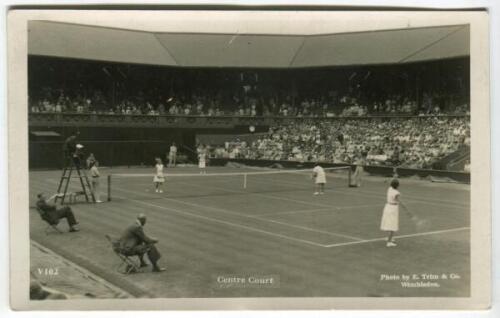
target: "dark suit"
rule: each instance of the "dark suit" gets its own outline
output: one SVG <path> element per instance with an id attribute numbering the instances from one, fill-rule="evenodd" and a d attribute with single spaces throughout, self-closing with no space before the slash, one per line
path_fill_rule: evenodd
<path id="1" fill-rule="evenodd" d="M 161 255 L 157 249 L 154 245 L 157 241 L 151 238 L 145 234 L 142 226 L 138 220 L 125 229 L 119 241 L 120 243 L 120 248 L 122 253 L 129 256 L 138 255 L 142 261 L 143 254 L 147 253 L 150 260 L 154 266 L 161 257 Z"/>
<path id="2" fill-rule="evenodd" d="M 65 155 L 65 157 L 66 165 L 70 164 L 71 160 L 73 161 L 76 167 L 80 168 L 80 165 L 83 154 L 81 150 L 77 148 L 76 140 L 76 136 L 72 136 L 68 137 L 65 141 L 63 145 L 63 151 Z"/>
<path id="3" fill-rule="evenodd" d="M 36 205 L 39 210 L 41 214 L 42 219 L 43 219 L 50 224 L 54 225 L 58 224 L 60 219 L 65 218 L 67 221 L 70 228 L 77 224 L 78 224 L 74 215 L 70 207 L 65 206 L 59 209 L 54 205 L 49 204 L 43 199 L 39 199 L 36 204 Z"/>
<path id="4" fill-rule="evenodd" d="M 68 157 L 72 157 L 76 150 L 76 136 L 69 136 L 65 141 L 63 145 L 63 150 L 66 156 Z"/>

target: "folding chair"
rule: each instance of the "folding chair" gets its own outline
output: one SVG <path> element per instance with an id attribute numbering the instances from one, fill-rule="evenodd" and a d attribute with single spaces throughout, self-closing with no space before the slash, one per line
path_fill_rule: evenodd
<path id="1" fill-rule="evenodd" d="M 47 223 L 47 226 L 44 231 L 46 235 L 50 234 L 50 232 L 53 232 L 58 234 L 62 234 L 63 232 L 57 227 L 59 222 L 60 221 L 55 222 L 45 217 L 45 213 L 41 210 L 38 207 L 37 210 L 42 220 Z"/>
<path id="2" fill-rule="evenodd" d="M 116 271 L 121 273 L 127 275 L 133 272 L 140 272 L 140 266 L 139 261 L 134 261 L 130 256 L 123 254 L 118 240 L 113 239 L 108 235 L 106 233 L 105 237 L 109 242 L 114 253 L 118 256 L 121 261 L 116 267 Z"/>

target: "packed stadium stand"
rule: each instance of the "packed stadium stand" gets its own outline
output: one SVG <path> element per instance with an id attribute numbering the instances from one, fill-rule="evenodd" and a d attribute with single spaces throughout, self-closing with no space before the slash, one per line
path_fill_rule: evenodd
<path id="1" fill-rule="evenodd" d="M 365 67 L 305 69 L 297 70 L 199 69 L 180 69 L 169 67 L 127 65 L 52 58 L 31 57 L 30 62 L 30 111 L 36 113 L 77 113 L 147 115 L 222 116 L 253 116 L 319 117 L 358 116 L 392 114 L 418 115 L 431 114 L 465 114 L 469 111 L 468 98 L 468 59 L 458 59 L 399 66 L 377 66 Z"/>
<path id="2" fill-rule="evenodd" d="M 249 143 L 245 142 L 231 143 L 227 148 L 222 146 L 214 149 L 214 157 L 278 160 L 313 161 L 340 163 L 355 163 L 356 158 L 361 159 L 362 153 L 366 151 L 367 165 L 390 165 L 414 168 L 431 169 L 436 161 L 462 148 L 470 147 L 470 133 L 468 121 L 463 117 L 431 117 L 429 118 L 353 119 L 342 121 L 328 121 L 306 122 L 302 121 L 287 125 L 281 125 L 270 128 L 270 132 Z"/>
<path id="3" fill-rule="evenodd" d="M 86 53 L 69 52 L 57 53 L 39 38 L 41 29 L 65 37 L 75 35 L 106 39 L 111 30 L 37 21 L 30 23 L 32 43 L 29 59 L 29 112 L 31 135 L 30 149 L 57 149 L 58 138 L 40 138 L 39 132 L 48 129 L 63 137 L 76 129 L 83 131 L 82 138 L 99 149 L 100 144 L 107 143 L 99 155 L 107 165 L 125 164 L 124 156 L 129 156 L 130 165 L 146 164 L 155 153 L 166 151 L 170 142 L 178 142 L 191 160 L 196 160 L 195 150 L 202 142 L 212 158 L 235 158 L 277 160 L 316 161 L 353 164 L 365 152 L 367 164 L 395 166 L 422 169 L 463 170 L 467 156 L 459 155 L 467 152 L 470 142 L 469 60 L 468 49 L 458 35 L 468 33 L 468 26 L 435 27 L 373 32 L 369 35 L 357 34 L 344 35 L 345 54 L 319 58 L 317 50 L 339 54 L 334 47 L 341 35 L 298 36 L 305 42 L 300 47 L 292 37 L 278 36 L 277 47 L 295 50 L 295 57 L 275 57 L 277 65 L 267 65 L 263 50 L 271 37 L 262 35 L 246 38 L 262 56 L 242 55 L 240 37 L 234 39 L 225 35 L 187 35 L 186 40 L 169 33 L 156 38 L 167 48 L 163 53 L 172 55 L 170 62 L 156 63 L 147 55 L 143 61 L 133 61 L 134 51 L 129 58 L 108 60 L 103 56 L 103 47 L 82 48 Z M 390 56 L 374 55 L 369 62 L 359 52 L 360 40 L 369 41 L 372 49 L 375 42 L 397 36 L 407 43 L 412 39 L 415 52 L 402 52 L 397 43 L 390 41 Z M 229 49 L 217 52 L 226 56 L 227 60 L 213 60 L 211 55 L 183 56 L 182 48 L 190 38 L 207 41 L 207 47 L 219 48 L 218 38 L 228 39 Z M 57 166 L 58 158 L 32 161 L 32 167 Z M 145 149 L 141 157 L 124 154 L 139 144 Z M 225 137 L 206 142 L 204 136 L 215 133 Z M 253 135 L 247 142 L 239 142 L 250 130 Z M 136 127 L 134 137 L 126 131 Z"/>

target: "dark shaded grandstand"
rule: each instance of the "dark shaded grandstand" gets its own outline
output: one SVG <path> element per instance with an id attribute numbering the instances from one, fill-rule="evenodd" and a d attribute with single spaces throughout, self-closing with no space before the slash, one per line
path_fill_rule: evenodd
<path id="1" fill-rule="evenodd" d="M 206 136 L 220 135 L 216 144 L 203 144 L 209 148 L 212 157 L 313 161 L 317 160 L 334 163 L 353 163 L 363 150 L 368 152 L 374 165 L 401 165 L 405 167 L 462 170 L 468 157 L 470 138 L 468 117 L 470 110 L 469 90 L 468 25 L 462 25 L 335 34 L 188 34 L 144 32 L 33 20 L 30 24 L 29 90 L 30 152 L 45 156 L 31 155 L 31 168 L 54 168 L 62 165 L 56 154 L 64 137 L 76 129 L 82 132 L 81 139 L 95 151 L 105 165 L 148 165 L 153 156 L 163 156 L 171 142 L 178 142 L 189 161 L 197 158 L 194 150 L 202 141 L 213 140 Z M 278 155 L 274 146 L 262 145 L 262 133 L 282 140 L 276 132 L 303 122 L 305 117 L 311 127 L 322 126 L 321 133 L 299 139 L 294 143 L 278 141 Z M 386 125 L 370 140 L 362 140 L 368 128 L 378 129 L 377 122 Z M 347 135 L 346 144 L 335 144 L 335 134 Z M 39 133 L 48 130 L 60 135 L 47 137 Z M 391 127 L 400 127 L 396 134 L 387 135 Z M 247 139 L 241 152 L 240 138 Z M 119 41 L 120 37 L 127 37 L 127 42 Z"/>

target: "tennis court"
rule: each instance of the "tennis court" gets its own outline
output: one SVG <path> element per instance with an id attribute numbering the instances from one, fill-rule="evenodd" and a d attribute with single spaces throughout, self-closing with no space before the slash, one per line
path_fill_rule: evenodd
<path id="1" fill-rule="evenodd" d="M 347 174 L 341 170 L 327 174 L 327 187 L 324 195 L 313 196 L 313 186 L 309 173 L 256 174 L 261 170 L 249 168 L 209 167 L 206 175 L 198 176 L 198 169 L 193 167 L 166 169 L 169 174 L 181 174 L 185 176 L 168 176 L 162 193 L 155 193 L 152 182 L 152 168 L 101 168 L 102 194 L 106 191 L 106 175 L 112 174 L 112 201 L 99 204 L 75 203 L 72 207 L 80 223 L 81 232 L 61 235 L 44 233 L 45 226 L 34 209 L 30 209 L 30 231 L 32 239 L 106 279 L 136 296 L 149 297 L 357 297 L 368 296 L 465 297 L 469 295 L 469 214 L 469 184 L 431 183 L 425 180 L 401 179 L 402 199 L 412 211 L 427 221 L 419 228 L 402 212 L 396 248 L 385 248 L 384 234 L 379 228 L 388 183 L 386 178 L 365 176 L 362 188 L 348 188 Z M 113 270 L 118 260 L 109 247 L 104 235 L 118 236 L 140 213 L 148 215 L 145 233 L 159 239 L 158 247 L 164 256 L 160 262 L 168 269 L 162 273 L 141 273 L 125 276 Z M 37 192 L 55 193 L 61 171 L 30 171 L 30 206 L 34 206 Z M 381 275 L 403 275 L 453 275 L 454 279 L 438 279 L 439 286 L 403 288 L 400 280 L 381 280 Z M 246 277 L 259 275 L 275 277 L 274 284 L 256 286 L 226 285 L 218 283 L 218 277 Z M 67 230 L 64 221 L 59 227 Z"/>

